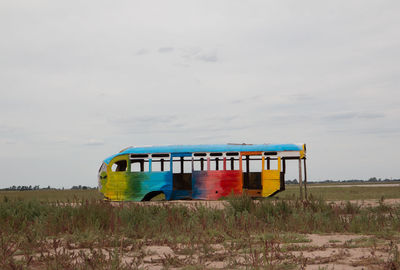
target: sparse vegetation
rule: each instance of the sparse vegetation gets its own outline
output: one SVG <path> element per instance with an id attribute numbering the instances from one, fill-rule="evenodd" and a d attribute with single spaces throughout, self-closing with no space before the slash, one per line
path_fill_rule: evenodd
<path id="1" fill-rule="evenodd" d="M 153 264 L 158 264 L 165 268 L 197 269 L 199 265 L 215 268 L 223 267 L 230 268 L 273 269 L 289 269 L 312 263 L 322 263 L 346 257 L 346 253 L 339 253 L 327 259 L 316 259 L 311 261 L 295 253 L 322 249 L 308 242 L 307 233 L 323 233 L 360 234 L 357 239 L 345 242 L 327 241 L 327 245 L 346 248 L 353 247 L 374 248 L 378 250 L 386 248 L 387 259 L 379 259 L 383 264 L 398 267 L 399 263 L 398 248 L 400 228 L 400 205 L 386 205 L 382 199 L 376 207 L 360 207 L 352 203 L 335 204 L 311 197 L 309 201 L 301 201 L 296 198 L 255 200 L 245 196 L 231 196 L 224 202 L 227 206 L 222 209 L 209 208 L 199 204 L 192 208 L 179 205 L 121 203 L 116 206 L 98 199 L 84 200 L 77 199 L 64 202 L 50 201 L 52 202 L 4 197 L 0 203 L 0 269 L 42 268 L 47 269 L 141 269 Z M 149 247 L 163 247 L 168 250 L 154 251 Z M 361 261 L 357 264 L 365 265 L 368 261 Z M 371 259 L 369 263 L 378 262 Z"/>
<path id="2" fill-rule="evenodd" d="M 334 184 L 324 184 L 330 188 L 326 187 L 322 184 L 308 184 L 308 193 L 315 195 L 322 198 L 326 200 L 362 200 L 375 199 L 377 200 L 382 198 L 387 199 L 396 198 L 400 198 L 400 186 L 393 186 L 382 184 L 381 186 L 377 186 L 373 183 L 368 184 L 368 186 L 348 186 L 351 184 L 342 184 L 338 183 Z M 283 198 L 290 198 L 299 196 L 299 185 L 287 185 L 285 191 L 279 193 L 274 197 Z"/>
<path id="3" fill-rule="evenodd" d="M 90 200 L 95 199 L 100 200 L 104 197 L 96 190 L 91 189 L 81 190 L 69 190 L 43 189 L 38 190 L 14 191 L 13 190 L 7 191 L 0 191 L 0 200 L 4 200 L 5 197 L 12 200 L 33 200 L 45 202 L 71 202 L 79 200 Z"/>
<path id="4" fill-rule="evenodd" d="M 342 186 L 334 187 L 339 184 L 328 183 L 329 188 L 324 187 L 324 184 L 308 184 L 308 193 L 327 200 L 363 200 L 374 199 L 379 200 L 383 199 L 400 198 L 400 186 L 376 186 L 373 183 L 368 186 L 358 186 L 346 187 Z M 61 190 L 63 189 L 42 188 L 44 189 L 31 190 L 27 189 L 22 191 L 10 189 L 4 190 L 0 190 L 0 200 L 5 196 L 11 199 L 15 198 L 23 200 L 32 199 L 41 201 L 64 202 L 76 200 L 97 199 L 101 200 L 103 197 L 96 189 L 78 186 L 78 188 Z M 298 185 L 286 185 L 286 190 L 277 194 L 268 200 L 282 199 L 292 199 L 299 196 L 299 189 Z M 163 193 L 154 199 L 163 199 Z M 397 182 L 389 182 L 393 184 Z"/>

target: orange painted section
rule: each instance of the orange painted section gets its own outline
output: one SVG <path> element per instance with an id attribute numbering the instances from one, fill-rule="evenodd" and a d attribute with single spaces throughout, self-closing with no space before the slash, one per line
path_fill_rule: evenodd
<path id="1" fill-rule="evenodd" d="M 241 156 L 246 155 L 262 155 L 262 152 L 258 151 L 249 151 L 247 152 L 240 152 Z"/>
<path id="2" fill-rule="evenodd" d="M 261 197 L 262 193 L 262 190 L 260 189 L 243 189 L 243 193 L 244 193 L 251 197 Z"/>

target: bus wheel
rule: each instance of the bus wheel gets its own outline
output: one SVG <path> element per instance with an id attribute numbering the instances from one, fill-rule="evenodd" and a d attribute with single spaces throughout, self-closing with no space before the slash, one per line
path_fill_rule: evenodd
<path id="1" fill-rule="evenodd" d="M 147 194 L 146 194 L 142 200 L 143 201 L 164 201 L 165 199 L 165 194 L 161 191 L 153 191 Z"/>

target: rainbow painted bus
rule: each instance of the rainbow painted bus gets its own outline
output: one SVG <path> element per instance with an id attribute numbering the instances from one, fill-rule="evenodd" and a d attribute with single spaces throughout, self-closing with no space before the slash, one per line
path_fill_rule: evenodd
<path id="1" fill-rule="evenodd" d="M 269 197 L 285 189 L 285 181 L 286 159 L 304 159 L 306 154 L 305 144 L 223 144 L 221 145 L 184 145 L 129 147 L 122 150 L 118 153 L 107 158 L 103 162 L 98 173 L 99 190 L 106 200 L 117 201 L 147 201 L 160 194 L 164 194 L 166 200 L 192 199 L 207 200 L 216 200 L 221 197 L 231 194 L 247 194 L 252 197 Z"/>

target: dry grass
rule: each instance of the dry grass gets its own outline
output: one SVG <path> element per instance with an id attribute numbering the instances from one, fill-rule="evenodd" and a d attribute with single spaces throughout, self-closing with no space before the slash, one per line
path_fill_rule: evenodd
<path id="1" fill-rule="evenodd" d="M 341 262 L 350 265 L 374 266 L 378 262 L 389 269 L 398 269 L 399 265 L 398 249 L 400 230 L 400 205 L 387 205 L 381 200 L 377 206 L 362 208 L 352 203 L 338 204 L 329 203 L 321 199 L 312 199 L 308 201 L 301 201 L 297 199 L 255 201 L 245 196 L 227 198 L 228 206 L 222 209 L 208 208 L 199 204 L 191 208 L 178 205 L 161 204 L 144 207 L 139 204 L 133 204 L 113 206 L 101 200 L 77 200 L 67 204 L 56 205 L 34 200 L 23 200 L 4 198 L 0 203 L 0 269 L 163 269 L 175 268 L 188 269 L 216 268 L 281 269 L 291 269 L 300 266 L 321 265 Z M 346 240 L 334 236 L 322 243 L 316 243 L 314 237 L 308 236 L 317 232 L 343 235 L 351 233 L 356 236 Z M 352 256 L 351 249 L 364 252 L 362 256 Z"/>

